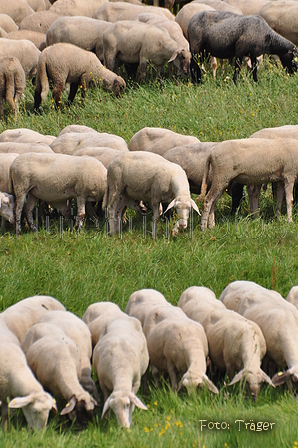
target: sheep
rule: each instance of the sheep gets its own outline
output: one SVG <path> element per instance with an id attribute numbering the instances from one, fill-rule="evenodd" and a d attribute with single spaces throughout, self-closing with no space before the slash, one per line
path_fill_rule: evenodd
<path id="1" fill-rule="evenodd" d="M 290 290 L 286 298 L 287 301 L 292 304 L 298 309 L 298 305 L 297 294 L 298 288 L 297 286 L 293 286 Z"/>
<path id="2" fill-rule="evenodd" d="M 26 77 L 32 79 L 36 75 L 38 58 L 41 53 L 31 41 L 25 39 L 16 41 L 11 39 L 1 38 L 0 41 L 0 57 L 9 56 L 13 56 L 17 58 L 20 62 L 24 70 Z"/>
<path id="3" fill-rule="evenodd" d="M 4 225 L 4 221 L 3 220 L 6 220 L 13 224 L 15 223 L 15 217 L 14 213 L 15 201 L 14 196 L 7 193 L 3 192 L 0 191 L 0 216 L 2 217 L 2 226 Z"/>
<path id="4" fill-rule="evenodd" d="M 142 327 L 144 326 L 144 322 L 147 315 L 150 310 L 158 305 L 162 305 L 166 306 L 168 303 L 163 294 L 156 290 L 152 289 L 142 289 L 133 292 L 130 296 L 127 304 L 125 309 L 125 313 L 129 315 L 138 319 L 141 323 Z"/>
<path id="5" fill-rule="evenodd" d="M 222 294 L 222 301 L 229 309 L 233 309 L 247 319 L 254 321 L 260 328 L 265 338 L 267 349 L 266 357 L 274 362 L 276 366 L 288 369 L 283 373 L 278 373 L 272 377 L 272 383 L 276 386 L 283 384 L 287 380 L 291 379 L 294 383 L 298 383 L 298 354 L 297 350 L 298 342 L 298 311 L 295 306 L 283 299 L 281 295 L 274 291 L 271 291 L 256 284 L 249 284 L 246 282 L 237 281 L 232 283 L 226 287 Z"/>
<path id="6" fill-rule="evenodd" d="M 123 20 L 113 24 L 103 33 L 103 53 L 105 65 L 112 71 L 117 64 L 139 64 L 139 80 L 144 79 L 146 75 L 147 62 L 151 61 L 158 72 L 162 75 L 164 66 L 166 62 L 172 62 L 178 67 L 178 75 L 185 77 L 189 76 L 189 72 L 191 57 L 190 52 L 171 38 L 167 30 L 141 22 L 127 21 Z"/>
<path id="7" fill-rule="evenodd" d="M 165 305 L 158 305 L 149 310 L 144 322 L 143 330 L 146 337 L 152 373 L 156 386 L 158 383 L 158 371 L 169 373 L 172 390 L 179 390 L 183 386 L 190 388 L 195 388 L 203 385 L 213 392 L 218 394 L 218 390 L 206 374 L 206 360 L 208 353 L 208 345 L 206 335 L 202 325 L 188 318 L 181 308 L 169 304 Z M 181 381 L 178 384 L 178 377 L 182 375 Z"/>
<path id="8" fill-rule="evenodd" d="M 264 128 L 260 130 L 253 133 L 249 138 L 270 138 L 268 139 L 276 138 L 280 138 L 285 139 L 290 138 L 297 139 L 298 141 L 298 125 L 286 125 L 277 127 L 269 128 Z"/>
<path id="9" fill-rule="evenodd" d="M 73 154 L 75 156 L 88 156 L 93 157 L 100 161 L 107 169 L 109 167 L 108 166 L 113 159 L 119 155 L 119 150 L 108 147 L 95 147 L 90 146 L 80 149 Z"/>
<path id="10" fill-rule="evenodd" d="M 145 151 L 152 152 L 157 154 L 162 155 L 168 150 L 177 146 L 194 144 L 199 143 L 199 139 L 195 136 L 183 135 L 164 128 L 144 127 L 134 134 L 130 141 L 128 145 L 130 151 Z"/>
<path id="11" fill-rule="evenodd" d="M 27 16 L 34 13 L 34 11 L 29 5 L 26 0 L 15 0 L 14 2 L 10 2 L 6 0 L 0 0 L 0 13 L 2 14 L 6 14 L 11 17 L 18 26 L 19 26 L 22 20 Z"/>
<path id="12" fill-rule="evenodd" d="M 0 142 L 0 154 L 11 153 L 16 153 L 20 154 L 32 152 L 39 153 L 52 153 L 53 155 L 53 152 L 49 146 L 42 143 L 36 143 L 38 144 L 30 143 L 24 143 L 17 141 L 6 142 L 8 141 L 4 142 Z"/>
<path id="13" fill-rule="evenodd" d="M 68 125 L 62 129 L 58 135 L 58 137 L 59 137 L 66 133 L 73 133 L 92 132 L 98 132 L 92 128 L 88 126 L 75 124 L 70 124 L 72 125 Z"/>
<path id="14" fill-rule="evenodd" d="M 74 45 L 66 43 L 58 43 L 43 50 L 38 61 L 36 85 L 34 96 L 34 108 L 38 109 L 42 101 L 45 101 L 49 90 L 49 78 L 53 83 L 53 98 L 58 109 L 61 102 L 61 94 L 67 82 L 70 82 L 70 90 L 67 102 L 72 103 L 76 94 L 78 87 L 81 86 L 81 94 L 84 98 L 89 85 L 92 81 L 96 82 L 102 87 L 118 96 L 125 90 L 125 81 L 119 76 L 104 67 L 94 53 L 79 48 Z"/>
<path id="15" fill-rule="evenodd" d="M 103 39 L 102 37 L 104 32 L 111 24 L 110 22 L 79 16 L 75 16 L 73 17 L 61 17 L 52 24 L 48 30 L 46 36 L 46 40 L 47 46 L 62 42 L 67 42 L 86 50 L 94 52 L 100 61 L 103 62 Z"/>
<path id="16" fill-rule="evenodd" d="M 51 149 L 56 153 L 60 153 L 72 155 L 77 151 L 86 147 L 91 146 L 96 147 L 100 146 L 101 147 L 106 146 L 119 151 L 123 151 L 127 152 L 128 148 L 127 144 L 123 138 L 119 136 L 113 134 L 105 133 L 99 133 L 95 131 L 90 129 L 90 132 L 61 132 L 57 138 L 53 141 L 51 145 Z"/>
<path id="17" fill-rule="evenodd" d="M 76 198 L 78 208 L 77 213 L 76 224 L 78 231 L 81 229 L 85 215 L 85 206 L 87 201 L 98 201 L 102 199 L 106 188 L 107 170 L 99 161 L 86 157 L 77 157 L 61 154 L 44 154 L 30 153 L 21 155 L 11 164 L 11 174 L 16 200 L 15 214 L 16 230 L 17 235 L 21 232 L 20 219 L 22 210 L 27 193 L 30 192 L 33 197 L 44 200 L 49 203 L 54 202 L 61 202 L 69 199 Z M 34 199 L 28 211 L 28 221 L 29 225 L 32 230 L 37 230 L 33 222 L 32 212 L 36 199 Z"/>
<path id="18" fill-rule="evenodd" d="M 86 16 L 91 17 L 95 13 L 98 8 L 105 4 L 109 0 L 88 0 L 88 3 L 84 0 L 58 0 L 51 6 L 49 11 L 54 12 L 62 16 Z"/>
<path id="19" fill-rule="evenodd" d="M 238 5 L 231 5 L 224 1 L 220 0 L 193 0 L 193 3 L 200 3 L 205 5 L 210 6 L 216 10 L 221 11 L 228 11 L 241 15 L 243 14 L 241 10 L 236 6 Z"/>
<path id="20" fill-rule="evenodd" d="M 297 50 L 292 42 L 280 36 L 268 26 L 264 19 L 258 16 L 241 16 L 230 12 L 214 11 L 204 11 L 194 15 L 191 19 L 188 26 L 188 36 L 192 55 L 201 54 L 205 50 L 213 56 L 225 59 L 231 59 L 235 57 L 235 68 L 233 80 L 236 85 L 237 75 L 241 67 L 242 60 L 244 56 L 250 57 L 253 69 L 253 80 L 257 83 L 257 63 L 256 58 L 263 54 L 277 54 L 283 66 L 291 75 L 297 68 L 295 58 L 297 55 Z M 191 72 L 193 82 L 201 80 L 201 71 L 198 65 L 192 57 Z"/>
<path id="21" fill-rule="evenodd" d="M 42 11 L 46 10 L 48 5 L 48 3 L 44 0 L 27 0 L 27 1 L 30 6 L 35 12 Z"/>
<path id="22" fill-rule="evenodd" d="M 14 21 L 10 16 L 6 14 L 0 13 L 0 27 L 7 33 L 13 32 L 18 30 L 18 27 Z"/>
<path id="23" fill-rule="evenodd" d="M 53 409 L 58 411 L 54 400 L 50 394 L 44 391 L 41 385 L 36 379 L 27 363 L 25 355 L 18 343 L 17 339 L 0 319 L 0 397 L 2 409 L 2 426 L 6 429 L 8 418 L 8 408 L 13 409 L 21 407 L 30 429 L 41 429 L 46 426 L 50 410 Z M 12 400 L 8 403 L 8 399 Z"/>
<path id="24" fill-rule="evenodd" d="M 16 122 L 17 120 L 18 108 L 20 99 L 23 95 L 25 90 L 26 84 L 26 78 L 25 73 L 21 64 L 17 58 L 13 56 L 12 57 L 6 56 L 0 58 L 0 116 L 3 121 L 4 117 L 4 105 L 3 103 L 4 97 L 14 113 L 14 118 Z"/>
<path id="25" fill-rule="evenodd" d="M 134 16 L 141 13 L 152 13 L 160 15 L 170 20 L 175 20 L 175 16 L 167 9 L 165 8 L 147 5 L 135 5 L 123 2 L 107 2 L 95 11 L 92 17 L 98 20 L 102 20 L 114 23 L 120 20 L 130 20 Z"/>
<path id="26" fill-rule="evenodd" d="M 266 352 L 266 345 L 264 337 L 259 327 L 253 322 L 245 319 L 237 313 L 231 310 L 227 310 L 223 303 L 216 298 L 212 291 L 207 288 L 193 286 L 184 292 L 179 300 L 178 304 L 188 317 L 200 323 L 203 327 L 206 333 L 209 349 L 209 355 L 212 365 L 216 367 L 220 370 L 227 370 L 230 381 L 229 386 L 245 379 L 250 388 L 251 394 L 256 401 L 261 385 L 264 381 L 272 385 L 271 380 L 260 367 Z M 236 370 L 238 373 L 234 376 Z"/>
<path id="27" fill-rule="evenodd" d="M 52 311 L 48 311 L 40 317 L 37 323 L 50 323 L 63 330 L 66 335 L 76 343 L 79 349 L 81 357 L 81 369 L 80 382 L 84 389 L 94 396 L 94 398 L 98 401 L 99 399 L 96 387 L 92 377 L 91 363 L 92 351 L 91 333 L 86 324 L 78 317 L 73 313 L 63 310 L 56 310 Z"/>
<path id="28" fill-rule="evenodd" d="M 79 424 L 83 424 L 87 420 L 92 420 L 94 407 L 97 403 L 95 399 L 90 396 L 89 392 L 85 391 L 79 382 L 81 377 L 81 364 L 80 351 L 76 343 L 70 338 L 65 333 L 62 329 L 51 323 L 37 323 L 30 328 L 26 335 L 22 344 L 22 348 L 25 353 L 29 367 L 30 367 L 38 380 L 56 399 L 60 400 L 64 399 L 68 402 L 59 414 L 63 415 L 67 414 L 72 421 L 75 417 Z"/>
<path id="29" fill-rule="evenodd" d="M 101 311 L 103 312 L 98 315 L 97 319 L 93 320 L 94 324 L 100 317 L 102 320 L 102 326 L 100 335 L 93 352 L 92 362 L 98 376 L 100 387 L 103 392 L 105 401 L 102 413 L 103 418 L 108 410 L 112 409 L 116 416 L 118 424 L 123 427 L 130 428 L 132 420 L 132 415 L 135 405 L 141 409 L 148 410 L 142 401 L 138 398 L 136 394 L 140 386 L 141 379 L 148 367 L 149 359 L 146 341 L 140 322 L 136 319 L 125 314 L 118 308 L 112 309 L 109 303 L 103 304 Z M 104 309 L 108 309 L 108 319 L 104 322 L 106 314 Z"/>
<path id="30" fill-rule="evenodd" d="M 46 34 L 49 28 L 56 20 L 60 18 L 59 14 L 49 11 L 40 11 L 29 16 L 23 19 L 19 26 L 19 30 L 29 30 L 42 33 L 42 34 Z"/>
<path id="31" fill-rule="evenodd" d="M 15 153 L 11 153 L 5 154 L 0 153 L 0 191 L 13 195 L 13 190 L 11 178 L 10 173 L 10 168 L 11 164 L 13 161 L 19 154 Z"/>
<path id="32" fill-rule="evenodd" d="M 0 321 L 5 323 L 9 329 L 17 338 L 21 345 L 28 330 L 39 320 L 42 315 L 50 310 L 60 310 L 65 311 L 65 307 L 56 299 L 50 296 L 38 295 L 23 299 L 16 303 L 10 306 L 0 314 Z"/>
<path id="33" fill-rule="evenodd" d="M 157 223 L 160 212 L 160 203 L 164 202 L 169 204 L 166 211 L 174 207 L 180 219 L 173 228 L 172 233 L 176 234 L 180 228 L 186 230 L 189 213 L 192 207 L 199 214 L 198 207 L 192 199 L 190 195 L 188 180 L 184 171 L 180 166 L 167 161 L 161 155 L 139 151 L 122 153 L 111 162 L 107 171 L 107 188 L 103 202 L 103 208 L 107 207 L 109 219 L 111 236 L 118 231 L 119 218 L 128 197 L 137 200 L 147 201 L 153 211 L 153 236 L 156 236 Z"/>
<path id="34" fill-rule="evenodd" d="M 258 13 L 268 24 L 273 30 L 296 45 L 298 45 L 298 29 L 296 19 L 298 11 L 298 6 L 296 2 L 287 0 L 282 2 L 266 2 L 261 8 Z"/>
<path id="35" fill-rule="evenodd" d="M 258 15 L 261 9 L 268 1 L 269 0 L 225 0 L 225 1 L 229 6 L 236 7 L 241 10 L 242 14 L 245 15 Z"/>
<path id="36" fill-rule="evenodd" d="M 41 52 L 46 46 L 46 35 L 36 31 L 26 30 L 17 30 L 6 35 L 5 37 L 9 39 L 16 40 L 21 40 L 25 39 L 31 41 Z"/>
<path id="37" fill-rule="evenodd" d="M 215 224 L 214 219 L 214 209 L 217 201 L 225 189 L 232 180 L 245 184 L 252 185 L 261 185 L 268 182 L 277 181 L 283 183 L 285 187 L 287 207 L 287 214 L 288 222 L 292 222 L 293 186 L 298 173 L 298 166 L 294 163 L 298 155 L 298 145 L 297 140 L 291 139 L 279 139 L 249 138 L 247 139 L 229 140 L 219 143 L 207 159 L 205 172 L 202 184 L 202 191 L 200 199 L 204 198 L 201 228 L 203 231 L 207 226 L 207 221 L 209 227 L 213 228 Z M 212 184 L 210 189 L 206 196 L 207 183 L 206 180 L 208 175 L 209 169 L 212 169 Z M 280 195 L 277 199 L 277 215 L 280 211 L 283 197 Z M 283 193 L 282 189 L 278 190 Z"/>
<path id="38" fill-rule="evenodd" d="M 4 131 L 0 134 L 0 142 L 15 142 L 30 143 L 39 144 L 50 145 L 56 137 L 49 135 L 44 135 L 30 129 L 24 128 L 19 128 L 15 129 L 8 129 Z"/>
<path id="39" fill-rule="evenodd" d="M 175 21 L 179 24 L 186 39 L 188 39 L 188 25 L 191 18 L 197 13 L 203 11 L 214 11 L 215 9 L 211 6 L 204 4 L 198 3 L 192 1 L 192 2 L 188 3 L 184 5 L 183 6 L 175 17 Z"/>

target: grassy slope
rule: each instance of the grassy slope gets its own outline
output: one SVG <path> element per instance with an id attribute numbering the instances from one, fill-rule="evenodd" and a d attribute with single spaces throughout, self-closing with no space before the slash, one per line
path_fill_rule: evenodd
<path id="1" fill-rule="evenodd" d="M 1 310 L 22 298 L 37 294 L 53 295 L 63 302 L 69 310 L 81 316 L 90 303 L 102 300 L 112 300 L 124 309 L 129 296 L 134 290 L 146 287 L 156 288 L 175 304 L 183 290 L 191 285 L 204 285 L 213 289 L 217 296 L 229 282 L 238 279 L 253 280 L 266 287 L 276 289 L 285 296 L 292 285 L 297 284 L 297 216 L 294 211 L 294 225 L 288 226 L 284 216 L 277 222 L 274 218 L 274 204 L 268 195 L 263 197 L 261 204 L 261 217 L 252 222 L 247 215 L 247 203 L 243 204 L 242 210 L 235 223 L 229 216 L 229 199 L 223 197 L 217 209 L 217 226 L 213 231 L 199 232 L 196 217 L 193 238 L 186 232 L 171 240 L 164 239 L 164 227 L 160 223 L 158 239 L 153 241 L 149 234 L 144 240 L 141 229 L 130 235 L 126 227 L 122 238 L 107 239 L 102 228 L 85 230 L 79 236 L 57 231 L 23 234 L 18 240 L 9 231 L 0 238 L 0 255 L 1 271 L 0 292 Z M 180 82 L 166 82 L 163 88 L 153 83 L 136 88 L 129 88 L 120 100 L 96 89 L 88 91 L 84 106 L 77 97 L 72 108 L 56 112 L 49 97 L 41 116 L 32 114 L 33 88 L 28 86 L 17 124 L 12 121 L 12 114 L 0 128 L 0 132 L 7 128 L 27 127 L 43 133 L 57 135 L 67 124 L 76 123 L 88 125 L 100 131 L 114 133 L 128 140 L 143 126 L 161 126 L 179 132 L 198 136 L 202 141 L 247 137 L 254 131 L 266 127 L 297 123 L 297 76 L 289 77 L 269 63 L 269 70 L 260 72 L 257 86 L 245 73 L 236 88 L 230 80 L 232 72 L 228 67 L 223 75 L 218 71 L 217 80 L 213 80 L 208 72 L 203 86 L 194 86 Z M 100 408 L 93 424 L 81 433 L 67 426 L 66 420 L 56 417 L 52 419 L 46 432 L 33 435 L 27 431 L 21 413 L 12 423 L 7 434 L 0 433 L 1 446 L 89 446 L 146 446 L 254 447 L 270 445 L 292 447 L 298 438 L 296 421 L 297 403 L 283 387 L 276 390 L 263 389 L 257 403 L 246 401 L 238 385 L 231 388 L 221 385 L 219 398 L 205 391 L 189 396 L 184 392 L 178 395 L 169 390 L 167 382 L 159 389 L 152 387 L 149 397 L 142 397 L 149 406 L 148 412 L 136 410 L 133 416 L 133 424 L 130 430 L 119 430 L 114 417 L 108 422 L 100 421 Z M 253 432 L 240 428 L 234 423 L 236 419 L 275 422 L 273 431 Z M 230 424 L 230 429 L 201 431 L 199 419 Z"/>

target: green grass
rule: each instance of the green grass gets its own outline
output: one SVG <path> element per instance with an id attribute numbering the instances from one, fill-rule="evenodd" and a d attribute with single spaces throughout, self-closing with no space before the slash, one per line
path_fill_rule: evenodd
<path id="1" fill-rule="evenodd" d="M 192 285 L 203 285 L 211 288 L 218 296 L 229 282 L 239 279 L 256 281 L 263 286 L 277 290 L 285 297 L 293 285 L 298 284 L 298 263 L 297 259 L 298 233 L 297 206 L 293 210 L 293 224 L 288 225 L 284 213 L 278 221 L 274 217 L 275 205 L 269 191 L 262 193 L 259 218 L 253 220 L 249 217 L 247 200 L 243 204 L 237 218 L 230 218 L 230 198 L 223 195 L 216 208 L 216 228 L 201 233 L 199 229 L 200 218 L 195 216 L 193 232 L 182 232 L 175 238 L 165 238 L 165 222 L 158 224 L 158 238 L 151 239 L 149 217 L 146 239 L 143 235 L 142 222 L 134 217 L 133 233 L 129 233 L 128 224 L 124 224 L 122 238 L 105 236 L 104 225 L 101 221 L 98 228 L 87 223 L 81 233 L 60 232 L 59 223 L 51 222 L 49 233 L 42 229 L 37 233 L 26 231 L 17 239 L 10 227 L 0 238 L 0 311 L 21 299 L 36 294 L 47 294 L 56 297 L 71 311 L 81 317 L 88 306 L 93 302 L 111 300 L 124 309 L 131 293 L 137 289 L 152 287 L 162 292 L 171 303 L 176 304 L 183 290 Z M 49 96 L 40 116 L 32 112 L 34 88 L 28 84 L 17 123 L 6 108 L 6 121 L 0 124 L 0 132 L 8 128 L 25 127 L 47 134 L 57 135 L 68 124 L 84 124 L 100 131 L 120 135 L 128 142 L 135 132 L 145 126 L 158 126 L 199 137 L 203 141 L 248 137 L 253 132 L 261 128 L 298 123 L 297 75 L 290 77 L 267 58 L 259 73 L 259 80 L 256 85 L 244 70 L 236 87 L 232 82 L 232 69 L 226 65 L 223 73 L 219 70 L 215 81 L 208 71 L 201 86 L 194 86 L 185 81 L 165 81 L 163 87 L 153 81 L 137 86 L 128 86 L 124 96 L 118 99 L 98 89 L 90 89 L 83 104 L 78 95 L 73 105 L 56 112 Z M 45 432 L 30 433 L 21 412 L 11 419 L 7 433 L 0 431 L 0 446 L 53 447 L 115 447 L 226 447 L 298 447 L 297 401 L 284 386 L 274 389 L 264 386 L 256 403 L 246 399 L 239 385 L 229 388 L 221 381 L 219 397 L 204 390 L 188 395 L 184 390 L 177 394 L 171 391 L 166 380 L 157 390 L 151 383 L 149 397 L 140 396 L 148 405 L 148 411 L 135 410 L 131 430 L 120 430 L 113 415 L 109 421 L 101 420 L 102 402 L 92 424 L 82 431 L 68 425 L 66 417 L 52 416 Z M 274 423 L 272 431 L 249 431 L 242 422 L 239 430 L 236 420 L 243 420 L 247 423 L 266 422 Z M 221 423 L 226 429 L 205 429 L 199 420 Z"/>

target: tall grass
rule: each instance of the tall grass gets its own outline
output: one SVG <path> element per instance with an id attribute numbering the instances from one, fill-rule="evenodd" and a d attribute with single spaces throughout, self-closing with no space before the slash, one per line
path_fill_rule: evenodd
<path id="1" fill-rule="evenodd" d="M 57 298 L 71 311 L 81 317 L 90 303 L 109 300 L 115 302 L 124 310 L 130 294 L 137 289 L 154 288 L 162 292 L 171 303 L 176 304 L 183 290 L 192 285 L 203 285 L 211 288 L 218 296 L 228 283 L 237 279 L 253 280 L 286 296 L 291 286 L 298 283 L 297 271 L 298 221 L 295 208 L 293 224 L 288 225 L 284 214 L 277 221 L 274 217 L 275 205 L 268 190 L 261 198 L 259 217 L 253 220 L 249 217 L 247 200 L 243 202 L 240 213 L 234 218 L 230 218 L 230 197 L 223 196 L 216 209 L 216 227 L 203 233 L 199 229 L 199 218 L 195 216 L 193 232 L 182 232 L 175 238 L 165 238 L 165 222 L 159 222 L 157 239 L 151 239 L 150 224 L 145 239 L 141 221 L 134 217 L 133 233 L 128 232 L 128 224 L 124 224 L 122 237 L 106 237 L 103 222 L 97 227 L 87 224 L 80 234 L 59 230 L 59 223 L 52 223 L 48 232 L 42 229 L 37 233 L 26 231 L 17 239 L 11 227 L 0 238 L 1 279 L 0 284 L 0 310 L 4 309 L 21 299 L 36 294 L 48 294 Z M 120 135 L 128 142 L 135 132 L 145 126 L 158 126 L 199 137 L 203 141 L 218 141 L 226 139 L 247 137 L 260 128 L 297 123 L 297 75 L 290 77 L 267 57 L 259 73 L 259 82 L 254 84 L 250 75 L 243 71 L 237 86 L 232 83 L 232 69 L 228 66 L 218 71 L 216 80 L 207 72 L 202 85 L 194 86 L 186 81 L 165 80 L 163 85 L 152 80 L 139 86 L 129 85 L 123 97 L 118 99 L 96 88 L 90 89 L 83 104 L 77 96 L 71 108 L 64 106 L 57 113 L 49 96 L 40 115 L 33 113 L 33 87 L 28 83 L 25 99 L 21 106 L 17 124 L 7 109 L 8 118 L 0 126 L 0 132 L 8 128 L 26 127 L 45 134 L 57 135 L 66 125 L 76 123 L 90 126 L 99 131 Z M 7 447 L 17 446 L 86 447 L 94 446 L 153 447 L 241 447 L 276 446 L 289 447 L 298 446 L 297 401 L 283 386 L 276 389 L 264 386 L 256 403 L 246 398 L 240 384 L 230 387 L 221 381 L 219 396 L 214 396 L 204 389 L 188 395 L 185 390 L 177 394 L 171 391 L 167 381 L 163 381 L 157 390 L 151 382 L 149 395 L 141 397 L 148 406 L 148 411 L 135 410 L 131 430 L 120 430 L 113 415 L 109 421 L 101 420 L 102 402 L 96 413 L 94 422 L 82 431 L 68 424 L 66 418 L 52 415 L 46 432 L 30 433 L 21 412 L 11 419 L 7 433 L 0 431 L 0 445 Z M 274 423 L 271 430 L 255 431 L 249 430 L 258 422 Z M 213 430 L 201 425 L 213 422 Z M 221 429 L 214 429 L 215 422 L 220 422 Z M 68 98 L 65 92 L 62 102 Z"/>

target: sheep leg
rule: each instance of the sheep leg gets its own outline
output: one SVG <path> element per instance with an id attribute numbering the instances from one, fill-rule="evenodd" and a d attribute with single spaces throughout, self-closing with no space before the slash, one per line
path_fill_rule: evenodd
<path id="1" fill-rule="evenodd" d="M 113 199 L 108 207 L 108 212 L 110 227 L 110 234 L 112 235 L 116 233 L 118 231 L 119 233 L 120 227 L 120 218 L 122 215 L 122 211 L 124 207 L 126 204 L 126 200 L 125 196 L 121 195 L 119 202 L 115 197 L 114 202 Z M 116 203 L 115 204 L 115 199 L 116 199 Z"/>
<path id="2" fill-rule="evenodd" d="M 190 66 L 191 77 L 192 83 L 196 84 L 200 82 L 202 74 L 201 75 L 201 70 L 198 63 L 194 60 L 194 56 L 192 55 Z"/>
<path id="3" fill-rule="evenodd" d="M 284 184 L 285 190 L 286 201 L 287 207 L 287 217 L 288 223 L 293 222 L 292 217 L 293 197 L 293 191 L 294 183 L 295 179 L 286 179 Z"/>
<path id="4" fill-rule="evenodd" d="M 5 431 L 7 430 L 8 416 L 8 406 L 6 402 L 4 400 L 2 403 L 2 415 L 1 413 L 2 421 L 2 426 Z"/>
<path id="5" fill-rule="evenodd" d="M 139 82 L 140 84 L 141 80 L 145 79 L 146 75 L 147 61 L 147 59 L 146 59 L 140 55 L 139 72 Z"/>
<path id="6" fill-rule="evenodd" d="M 4 109 L 3 98 L 1 94 L 0 95 L 0 116 L 3 121 L 4 118 Z"/>
<path id="7" fill-rule="evenodd" d="M 70 105 L 73 101 L 77 92 L 78 88 L 78 83 L 71 83 L 70 86 L 70 90 L 68 98 L 68 104 Z"/>
<path id="8" fill-rule="evenodd" d="M 80 79 L 81 94 L 81 98 L 83 99 L 85 98 L 88 84 L 85 78 L 86 78 L 86 75 L 83 74 Z"/>
<path id="9" fill-rule="evenodd" d="M 82 227 L 85 216 L 85 211 L 86 199 L 82 197 L 77 197 L 77 208 L 76 227 L 77 231 L 80 231 Z"/>
<path id="10" fill-rule="evenodd" d="M 21 215 L 24 204 L 26 197 L 26 193 L 22 193 L 22 194 L 17 197 L 16 196 L 15 209 L 15 219 L 16 231 L 16 235 L 20 234 L 21 232 Z"/>
<path id="11" fill-rule="evenodd" d="M 36 197 L 29 193 L 27 197 L 27 201 L 25 206 L 24 209 L 25 215 L 26 217 L 31 230 L 36 231 L 37 231 L 37 228 L 34 223 L 33 214 L 33 210 L 36 203 Z"/>
<path id="12" fill-rule="evenodd" d="M 213 228 L 215 224 L 214 213 L 215 206 L 217 201 L 220 197 L 222 194 L 224 189 L 214 189 L 211 188 L 205 198 L 203 205 L 203 210 L 201 222 L 201 230 L 203 230 L 207 227 L 207 223 L 208 221 L 208 226 L 209 228 Z"/>
<path id="13" fill-rule="evenodd" d="M 55 102 L 55 105 L 57 109 L 59 109 L 61 104 L 61 94 L 65 86 L 66 85 L 62 82 L 64 81 L 58 81 L 54 84 L 52 96 Z"/>
<path id="14" fill-rule="evenodd" d="M 159 202 L 157 203 L 152 203 L 153 219 L 153 238 L 157 237 L 156 236 L 157 230 L 157 225 L 159 218 L 160 215 L 159 210 L 160 204 Z"/>
<path id="15" fill-rule="evenodd" d="M 256 57 L 252 57 L 251 55 L 251 61 L 253 73 L 253 78 L 254 82 L 257 82 L 257 61 Z"/>
<path id="16" fill-rule="evenodd" d="M 178 388 L 178 382 L 176 369 L 175 365 L 172 361 L 168 360 L 167 361 L 167 368 L 170 378 L 170 379 L 172 390 L 177 390 Z"/>
<path id="17" fill-rule="evenodd" d="M 259 208 L 259 200 L 261 188 L 261 185 L 249 185 L 246 187 L 249 200 L 250 214 L 252 214 L 252 215 L 257 213 Z"/>
<path id="18" fill-rule="evenodd" d="M 159 383 L 159 371 L 155 366 L 151 365 L 151 370 L 153 379 L 156 387 L 158 387 Z"/>
<path id="19" fill-rule="evenodd" d="M 6 100 L 13 112 L 14 110 L 15 122 L 17 118 L 18 103 L 15 103 L 14 100 L 15 88 L 14 77 L 12 76 L 6 76 Z"/>
<path id="20" fill-rule="evenodd" d="M 285 189 L 284 191 L 284 186 L 282 182 L 277 182 L 277 204 L 276 213 L 276 217 L 279 217 L 282 205 L 282 204 L 284 197 Z"/>
<path id="21" fill-rule="evenodd" d="M 233 81 L 235 84 L 235 85 L 237 84 L 237 80 L 238 72 L 239 72 L 241 68 L 242 58 L 236 57 L 235 58 L 235 69 L 233 77 Z"/>

